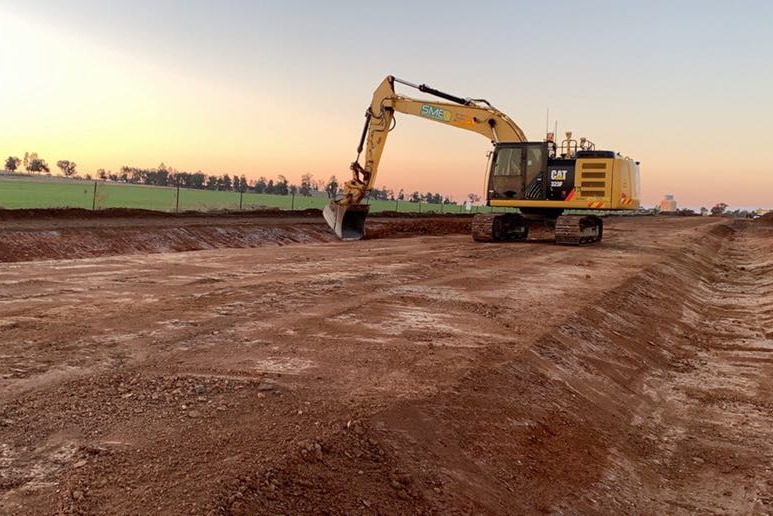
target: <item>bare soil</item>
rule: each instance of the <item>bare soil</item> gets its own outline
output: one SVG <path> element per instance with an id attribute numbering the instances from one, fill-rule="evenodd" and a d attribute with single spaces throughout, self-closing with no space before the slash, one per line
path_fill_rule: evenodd
<path id="1" fill-rule="evenodd" d="M 469 217 L 368 219 L 369 241 L 336 242 L 317 217 L 135 217 L 125 214 L 119 217 L 5 218 L 0 235 L 0 319 L 0 514 L 298 514 L 771 513 L 773 509 L 773 225 L 752 222 L 701 218 L 631 218 L 607 220 L 602 244 L 585 248 L 559 247 L 549 243 L 479 244 L 468 236 Z"/>

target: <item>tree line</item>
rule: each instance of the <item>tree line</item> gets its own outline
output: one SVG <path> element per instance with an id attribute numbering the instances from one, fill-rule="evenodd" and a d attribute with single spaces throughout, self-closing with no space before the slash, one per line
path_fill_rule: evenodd
<path id="1" fill-rule="evenodd" d="M 201 171 L 193 172 L 181 171 L 161 163 L 157 168 L 144 168 L 125 165 L 116 172 L 103 169 L 96 170 L 96 180 L 153 186 L 174 187 L 217 191 L 248 192 L 262 194 L 312 196 L 323 192 L 332 198 L 342 192 L 341 185 L 335 176 L 331 176 L 327 181 L 315 179 L 312 174 L 302 174 L 300 184 L 290 183 L 285 176 L 280 174 L 274 180 L 262 176 L 256 180 L 249 180 L 244 175 L 216 174 L 207 174 Z M 442 194 L 430 192 L 422 193 L 416 191 L 409 193 L 401 189 L 397 191 L 387 187 L 372 189 L 368 197 L 375 200 L 405 201 L 417 203 L 450 204 L 450 199 Z M 50 166 L 34 152 L 25 154 L 23 159 L 9 155 L 5 162 L 5 169 L 13 173 L 21 166 L 29 173 L 50 173 Z M 64 177 L 74 177 L 78 175 L 77 164 L 69 160 L 59 160 L 56 165 Z M 91 174 L 85 174 L 84 179 L 92 179 Z"/>

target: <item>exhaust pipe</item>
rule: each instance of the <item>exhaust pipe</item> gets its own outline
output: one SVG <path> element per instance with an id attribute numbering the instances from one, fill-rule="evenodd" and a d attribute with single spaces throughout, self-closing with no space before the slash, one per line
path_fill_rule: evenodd
<path id="1" fill-rule="evenodd" d="M 364 232 L 365 222 L 369 209 L 369 205 L 362 204 L 350 205 L 340 205 L 332 201 L 323 209 L 323 216 L 330 227 L 341 240 L 358 240 L 364 238 Z"/>

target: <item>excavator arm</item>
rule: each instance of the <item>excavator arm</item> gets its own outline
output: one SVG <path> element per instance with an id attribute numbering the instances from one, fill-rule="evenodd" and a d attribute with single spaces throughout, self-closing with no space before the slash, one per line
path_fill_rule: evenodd
<path id="1" fill-rule="evenodd" d="M 340 238 L 347 240 L 361 239 L 364 234 L 364 225 L 369 206 L 360 204 L 374 186 L 377 172 L 388 134 L 393 127 L 395 112 L 404 113 L 481 134 L 494 143 L 519 142 L 527 141 L 523 132 L 509 117 L 481 99 L 465 99 L 444 93 L 424 85 L 416 85 L 388 75 L 374 92 L 373 99 L 366 113 L 366 119 L 358 149 L 357 159 L 351 164 L 352 178 L 344 184 L 342 196 L 331 201 L 324 211 L 325 219 Z M 422 92 L 437 96 L 451 102 L 424 101 L 396 94 L 394 87 L 395 82 L 415 88 Z M 360 163 L 360 155 L 365 150 L 364 165 Z"/>

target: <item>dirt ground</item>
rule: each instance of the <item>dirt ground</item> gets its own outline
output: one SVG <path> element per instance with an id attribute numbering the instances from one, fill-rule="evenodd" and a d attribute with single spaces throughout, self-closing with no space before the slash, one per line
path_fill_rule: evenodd
<path id="1" fill-rule="evenodd" d="M 604 243 L 582 249 L 544 243 L 480 244 L 468 237 L 469 218 L 369 218 L 369 240 L 336 242 L 317 217 L 137 217 L 121 214 L 111 217 L 0 218 L 0 417 L 0 514 L 296 514 L 773 513 L 773 224 L 708 218 L 619 218 L 606 221 Z"/>

